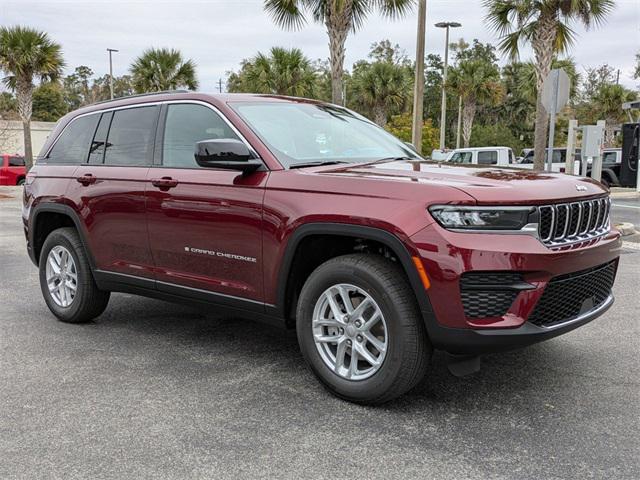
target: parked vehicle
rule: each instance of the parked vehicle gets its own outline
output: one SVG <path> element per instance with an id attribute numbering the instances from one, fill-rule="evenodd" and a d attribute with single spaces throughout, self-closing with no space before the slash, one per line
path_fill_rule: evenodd
<path id="1" fill-rule="evenodd" d="M 24 183 L 26 174 L 25 162 L 24 157 L 16 154 L 13 155 L 9 154 L 0 154 L 0 185 L 8 186 L 13 185 L 21 185 Z"/>
<path id="2" fill-rule="evenodd" d="M 512 149 L 508 147 L 474 147 L 468 148 L 455 149 L 453 153 L 447 160 L 452 163 L 480 165 L 510 166 L 516 163 Z"/>
<path id="3" fill-rule="evenodd" d="M 453 150 L 443 149 L 434 149 L 431 154 L 431 155 L 430 159 L 434 161 L 445 161 L 449 159 L 453 154 L 454 152 Z"/>
<path id="4" fill-rule="evenodd" d="M 552 172 L 564 173 L 566 168 L 566 148 L 554 148 L 552 160 Z M 534 149 L 523 149 L 524 158 L 515 166 L 519 168 L 523 168 L 532 169 L 534 160 Z M 574 157 L 575 161 L 580 161 L 580 149 L 575 149 Z M 548 157 L 548 153 L 545 149 L 545 167 Z"/>
<path id="5" fill-rule="evenodd" d="M 620 171 L 622 163 L 622 148 L 609 148 L 603 150 L 602 163 L 601 182 L 605 187 L 620 186 Z M 591 167 L 592 161 L 588 160 L 587 175 L 591 176 Z"/>
<path id="6" fill-rule="evenodd" d="M 620 250 L 620 234 L 610 227 L 608 191 L 593 180 L 510 169 L 482 168 L 425 162 L 405 144 L 360 115 L 343 108 L 311 100 L 259 95 L 210 95 L 191 92 L 130 97 L 84 107 L 61 118 L 26 178 L 23 218 L 28 253 L 39 271 L 42 294 L 51 312 L 63 322 L 79 323 L 91 320 L 106 310 L 111 292 L 125 292 L 208 307 L 213 312 L 227 311 L 296 329 L 302 356 L 323 385 L 341 398 L 360 403 L 381 403 L 402 394 L 421 381 L 434 348 L 448 352 L 451 370 L 457 374 L 475 372 L 480 354 L 521 347 L 566 333 L 602 315 L 613 303 L 612 289 Z"/>

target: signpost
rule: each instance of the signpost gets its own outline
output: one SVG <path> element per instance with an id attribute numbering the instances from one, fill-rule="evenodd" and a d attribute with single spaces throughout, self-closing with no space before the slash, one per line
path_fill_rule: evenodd
<path id="1" fill-rule="evenodd" d="M 563 69 L 553 69 L 548 74 L 543 83 L 541 100 L 544 107 L 550 116 L 548 149 L 546 165 L 547 165 L 547 171 L 551 172 L 552 168 L 555 127 L 556 114 L 567 104 L 569 98 L 570 84 L 569 77 Z"/>

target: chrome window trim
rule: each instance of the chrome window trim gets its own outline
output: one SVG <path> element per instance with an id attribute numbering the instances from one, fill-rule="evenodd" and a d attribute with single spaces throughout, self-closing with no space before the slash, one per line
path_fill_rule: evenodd
<path id="1" fill-rule="evenodd" d="M 102 114 L 106 112 L 145 107 L 166 105 L 173 104 L 198 104 L 209 108 L 219 115 L 222 119 L 246 146 L 255 157 L 255 159 L 261 160 L 264 166 L 268 168 L 264 161 L 244 136 L 217 107 L 207 102 L 200 100 L 184 99 L 182 100 L 169 100 L 153 102 L 147 102 L 122 106 L 110 107 L 80 114 L 72 118 L 64 127 L 54 140 L 43 156 L 39 157 L 39 159 L 45 160 L 49 155 L 60 138 L 69 126 L 78 119 L 86 116 Z M 125 167 L 128 165 L 117 165 Z"/>

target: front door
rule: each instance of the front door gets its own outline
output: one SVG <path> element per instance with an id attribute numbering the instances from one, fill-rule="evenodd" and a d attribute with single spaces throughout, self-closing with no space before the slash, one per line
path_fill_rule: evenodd
<path id="1" fill-rule="evenodd" d="M 234 130 L 213 108 L 199 103 L 171 103 L 163 107 L 159 138 L 156 144 L 156 158 L 159 163 L 148 171 L 147 214 L 150 244 L 156 270 L 157 288 L 170 293 L 199 295 L 206 299 L 232 304 L 246 299 L 260 310 L 263 299 L 262 257 L 262 206 L 268 172 L 260 170 L 244 177 L 240 172 L 199 167 L 194 158 L 195 143 L 205 139 L 238 138 Z"/>

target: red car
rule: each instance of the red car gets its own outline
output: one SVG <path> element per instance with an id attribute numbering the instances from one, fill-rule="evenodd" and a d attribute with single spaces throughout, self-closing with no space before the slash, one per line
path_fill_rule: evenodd
<path id="1" fill-rule="evenodd" d="M 24 157 L 18 155 L 0 154 L 0 185 L 6 186 L 24 185 L 26 174 L 25 162 Z"/>
<path id="2" fill-rule="evenodd" d="M 29 256 L 39 268 L 42 293 L 49 308 L 62 322 L 87 322 L 104 312 L 111 292 L 124 292 L 205 306 L 215 312 L 229 311 L 296 330 L 303 358 L 326 388 L 342 398 L 361 403 L 381 403 L 408 391 L 423 377 L 434 348 L 449 353 L 451 371 L 460 374 L 476 370 L 480 354 L 521 347 L 568 332 L 603 314 L 613 303 L 612 289 L 621 245 L 619 233 L 610 227 L 608 191 L 591 179 L 528 171 L 433 164 L 423 160 L 411 148 L 360 115 L 337 106 L 309 100 L 272 96 L 175 93 L 131 97 L 90 106 L 68 114 L 57 125 L 28 175 L 25 187 L 23 218 Z"/>

